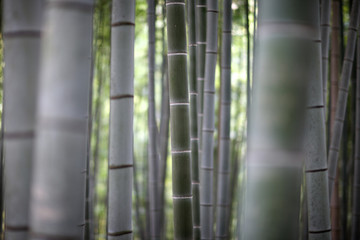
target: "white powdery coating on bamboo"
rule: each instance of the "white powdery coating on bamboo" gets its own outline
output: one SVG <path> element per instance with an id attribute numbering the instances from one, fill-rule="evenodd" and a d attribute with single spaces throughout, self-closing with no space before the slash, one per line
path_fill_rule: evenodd
<path id="1" fill-rule="evenodd" d="M 180 52 L 178 53 L 169 53 L 166 55 L 171 56 L 187 56 L 187 53 L 185 52 Z"/>
<path id="2" fill-rule="evenodd" d="M 186 102 L 184 103 L 170 103 L 170 106 L 189 106 L 189 105 L 188 101 L 186 104 Z"/>
<path id="3" fill-rule="evenodd" d="M 173 154 L 177 154 L 186 153 L 191 153 L 191 150 L 181 150 L 177 151 L 175 150 L 170 152 Z"/>
<path id="4" fill-rule="evenodd" d="M 167 1 L 166 6 L 175 5 L 181 5 L 185 6 L 185 3 L 183 2 L 168 2 Z"/>

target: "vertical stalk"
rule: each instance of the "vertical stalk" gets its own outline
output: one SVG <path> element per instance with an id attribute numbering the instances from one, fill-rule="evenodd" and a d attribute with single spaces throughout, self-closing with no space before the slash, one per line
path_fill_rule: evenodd
<path id="1" fill-rule="evenodd" d="M 360 5 L 359 1 L 353 1 L 348 32 L 348 38 L 343 64 L 339 88 L 337 105 L 336 106 L 336 113 L 334 125 L 332 128 L 332 135 L 330 147 L 328 160 L 329 166 L 329 199 L 333 189 L 337 166 L 340 144 L 342 136 L 343 130 L 343 123 L 345 116 L 349 84 L 350 77 L 353 64 L 355 46 L 356 40 L 356 36 L 359 23 L 359 17 Z"/>
<path id="2" fill-rule="evenodd" d="M 231 41 L 232 19 L 232 8 L 231 10 L 232 0 L 224 0 L 223 5 L 223 16 L 221 62 L 221 97 L 219 137 L 219 156 L 218 179 L 217 204 L 216 206 L 217 210 L 216 219 L 217 217 L 216 226 L 216 239 L 229 239 L 228 225 L 230 224 L 228 217 L 229 213 L 230 195 L 229 187 L 230 181 L 230 141 L 231 95 Z"/>
<path id="3" fill-rule="evenodd" d="M 328 70 L 329 52 L 330 30 L 330 20 L 331 6 L 330 1 L 332 0 L 321 0 L 321 18 L 320 22 L 321 26 L 321 42 L 322 64 L 322 76 L 323 86 L 324 110 L 324 114 L 326 114 L 327 92 Z"/>
<path id="4" fill-rule="evenodd" d="M 357 80 L 356 89 L 356 113 L 355 130 L 356 128 L 355 135 L 355 158 L 354 160 L 355 164 L 354 169 L 353 192 L 353 199 L 352 218 L 351 239 L 356 240 L 360 238 L 360 192 L 360 134 L 360 60 L 360 35 L 358 35 L 357 42 L 357 59 L 356 76 Z"/>
<path id="5" fill-rule="evenodd" d="M 169 79 L 170 113 L 171 149 L 172 156 L 173 190 L 174 226 L 174 239 L 193 239 L 192 204 L 191 175 L 190 125 L 189 100 L 187 77 L 187 50 L 186 31 L 185 8 L 185 0 L 166 0 L 168 52 Z"/>
<path id="6" fill-rule="evenodd" d="M 5 64 L 4 71 L 4 131 L 3 135 L 4 145 L 4 187 L 5 217 L 5 239 L 27 239 L 29 230 L 29 216 L 30 186 L 33 163 L 33 150 L 35 123 L 36 102 L 38 81 L 38 73 L 40 49 L 42 14 L 42 2 L 39 0 L 6 0 L 2 9 L 4 20 L 3 32 L 4 46 L 4 60 Z M 1 218 L 3 213 L 1 210 Z"/>
<path id="7" fill-rule="evenodd" d="M 81 1 L 65 1 L 55 0 L 47 3 L 46 16 L 43 39 L 38 102 L 36 139 L 35 144 L 35 160 L 31 200 L 30 228 L 32 233 L 31 239 L 48 239 L 61 238 L 82 239 L 84 230 L 85 190 L 85 184 L 87 149 L 88 114 L 91 68 L 92 28 L 93 0 Z"/>
<path id="8" fill-rule="evenodd" d="M 194 239 L 199 240 L 201 239 L 200 222 L 200 192 L 199 185 L 200 181 L 199 176 L 199 165 L 198 156 L 199 150 L 198 125 L 198 121 L 197 117 L 198 109 L 197 110 L 198 104 L 197 79 L 196 68 L 197 64 L 196 47 L 197 49 L 195 30 L 196 30 L 195 15 L 195 0 L 188 0 L 188 13 L 189 45 L 189 75 L 190 97 L 190 127 L 191 149 L 192 171 L 192 183 L 193 205 L 193 229 Z"/>
<path id="9" fill-rule="evenodd" d="M 317 1 L 314 1 L 314 7 L 317 18 L 317 35 L 314 37 L 312 47 L 313 50 L 311 66 L 313 68 L 308 90 L 307 113 L 305 135 L 305 153 L 306 191 L 308 215 L 308 228 L 307 233 L 310 240 L 316 239 L 331 240 L 331 230 L 328 193 L 328 173 L 326 157 L 326 130 L 324 110 L 325 102 L 324 102 L 322 85 L 321 50 L 320 29 L 319 7 Z"/>
<path id="10" fill-rule="evenodd" d="M 156 122 L 155 109 L 155 81 L 154 77 L 155 67 L 155 0 L 148 0 L 148 8 L 147 12 L 148 20 L 148 39 L 149 43 L 148 52 L 149 75 L 148 76 L 149 80 L 148 95 L 148 102 L 149 106 L 148 111 L 148 121 L 149 141 L 148 150 L 149 148 L 148 157 L 148 163 L 149 179 L 148 183 L 149 191 L 150 215 L 150 239 L 160 239 L 160 228 L 159 196 L 159 166 L 158 143 L 157 138 L 158 134 L 158 130 Z"/>
<path id="11" fill-rule="evenodd" d="M 256 87 L 254 88 L 253 99 L 250 112 L 251 118 L 247 165 L 247 181 L 244 223 L 244 239 L 261 240 L 299 239 L 300 190 L 301 184 L 303 152 L 301 147 L 304 128 L 305 116 L 306 91 L 309 80 L 313 77 L 312 68 L 314 39 L 316 35 L 318 13 L 315 13 L 314 5 L 312 0 L 302 1 L 290 0 L 268 0 L 259 2 L 259 15 L 257 57 Z"/>
<path id="12" fill-rule="evenodd" d="M 201 184 L 200 193 L 200 210 L 201 232 L 201 237 L 205 239 L 209 239 L 213 238 L 213 158 L 213 138 L 215 125 L 214 120 L 215 111 L 214 107 L 215 101 L 215 73 L 217 58 L 217 40 L 218 10 L 218 0 L 207 0 L 207 9 L 206 50 L 205 75 L 204 92 L 204 107 L 203 105 L 204 115 L 202 129 L 202 142 L 201 149 L 202 149 L 200 173 L 200 180 Z"/>
<path id="13" fill-rule="evenodd" d="M 131 0 L 113 0 L 112 5 L 111 42 L 111 75 L 110 98 L 110 124 L 109 128 L 110 132 L 109 145 L 109 170 L 108 213 L 108 218 L 107 235 L 109 240 L 122 239 L 132 239 L 133 235 L 132 222 L 132 201 L 133 167 L 133 106 L 134 78 L 134 49 L 135 7 L 135 2 Z"/>

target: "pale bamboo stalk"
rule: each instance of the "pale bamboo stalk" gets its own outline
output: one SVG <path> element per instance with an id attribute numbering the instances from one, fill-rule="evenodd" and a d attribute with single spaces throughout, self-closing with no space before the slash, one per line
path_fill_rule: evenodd
<path id="1" fill-rule="evenodd" d="M 190 131 L 189 95 L 188 91 L 187 72 L 187 48 L 186 29 L 185 4 L 185 0 L 166 0 L 167 24 L 168 54 L 169 87 L 170 105 L 170 120 L 172 165 L 174 226 L 174 239 L 193 239 L 192 202 L 191 175 L 191 154 Z"/>
<path id="2" fill-rule="evenodd" d="M 320 22 L 321 26 L 321 40 L 322 66 L 323 92 L 324 104 L 326 105 L 327 95 L 327 91 L 328 71 L 329 51 L 330 33 L 330 24 L 331 6 L 330 1 L 332 0 L 321 0 L 321 18 Z M 324 108 L 324 114 L 326 114 L 326 106 Z"/>
<path id="3" fill-rule="evenodd" d="M 308 217 L 308 226 L 307 233 L 310 240 L 331 240 L 331 235 L 330 212 L 328 194 L 328 174 L 326 152 L 326 136 L 324 112 L 324 106 L 322 74 L 321 44 L 320 35 L 319 6 L 316 0 L 313 8 L 317 18 L 317 36 L 314 37 L 312 47 L 312 59 L 311 64 L 312 70 L 312 74 L 309 85 L 307 99 L 307 113 L 305 135 L 305 152 L 306 156 L 305 160 L 306 190 Z"/>
<path id="4" fill-rule="evenodd" d="M 216 206 L 217 210 L 216 217 L 216 239 L 229 239 L 228 225 L 230 224 L 228 217 L 229 213 L 230 197 L 229 185 L 230 181 L 230 123 L 231 113 L 230 115 L 231 107 L 231 41 L 232 19 L 232 8 L 231 10 L 232 0 L 224 0 L 223 5 L 223 16 L 221 62 L 221 97 L 219 137 L 219 156 L 218 179 L 217 204 Z"/>
<path id="5" fill-rule="evenodd" d="M 113 0 L 112 5 L 111 52 L 111 75 L 110 98 L 110 107 L 109 170 L 108 210 L 107 239 L 112 240 L 129 239 L 133 239 L 132 212 L 133 160 L 133 105 L 134 83 L 134 46 L 135 8 L 135 2 L 131 0 Z"/>
<path id="6" fill-rule="evenodd" d="M 155 81 L 154 77 L 155 67 L 155 0 L 147 0 L 148 6 L 147 12 L 148 28 L 148 66 L 149 64 L 148 73 L 148 77 L 149 81 L 148 88 L 148 102 L 149 106 L 148 111 L 148 129 L 149 133 L 148 152 L 148 163 L 149 179 L 148 183 L 149 193 L 150 215 L 150 239 L 160 239 L 160 221 L 159 190 L 160 190 L 159 183 L 159 168 L 158 139 L 158 130 L 156 122 L 155 109 Z"/>
<path id="7" fill-rule="evenodd" d="M 31 204 L 30 227 L 32 234 L 31 239 L 44 239 L 61 238 L 82 239 L 84 229 L 86 159 L 88 122 L 88 113 L 91 67 L 92 31 L 92 17 L 93 1 L 66 1 L 54 0 L 47 3 L 41 63 L 38 103 L 36 140 L 35 145 L 35 162 L 33 174 L 33 184 L 31 190 Z"/>
<path id="8" fill-rule="evenodd" d="M 198 111 L 197 106 L 198 108 L 197 75 L 196 69 L 197 65 L 197 61 L 196 50 L 197 46 L 196 41 L 196 32 L 195 11 L 196 7 L 195 0 L 188 0 L 188 29 L 189 37 L 188 35 L 189 43 L 189 69 L 190 111 L 190 127 L 191 149 L 192 171 L 192 183 L 193 205 L 193 228 L 194 240 L 201 240 L 200 217 L 200 195 L 199 162 L 199 154 L 198 122 L 197 115 Z"/>
<path id="9" fill-rule="evenodd" d="M 360 35 L 358 35 L 357 44 L 357 57 L 356 76 L 357 80 L 356 85 L 356 111 L 355 130 L 355 144 L 354 169 L 353 190 L 353 199 L 352 218 L 351 239 L 356 240 L 360 238 L 360 227 L 359 229 L 360 223 Z"/>
<path id="10" fill-rule="evenodd" d="M 218 0 L 207 0 L 207 14 L 206 45 L 205 77 L 204 88 L 204 107 L 203 105 L 204 115 L 202 129 L 202 139 L 201 148 L 202 150 L 200 168 L 200 180 L 201 184 L 200 193 L 200 211 L 201 233 L 201 239 L 213 239 L 213 160 L 214 158 L 213 153 L 213 139 L 215 124 L 215 111 L 214 107 L 215 101 L 215 73 L 217 58 L 217 41 L 218 13 Z"/>
<path id="11" fill-rule="evenodd" d="M 336 176 L 336 172 L 339 152 L 340 144 L 342 136 L 343 130 L 343 124 L 345 116 L 347 100 L 349 84 L 350 77 L 352 69 L 356 39 L 356 36 L 359 23 L 359 13 L 360 9 L 359 5 L 359 1 L 353 1 L 352 9 L 351 13 L 349 26 L 348 31 L 348 39 L 342 69 L 340 82 L 339 86 L 338 99 L 336 107 L 336 115 L 334 125 L 332 128 L 332 136 L 329 151 L 328 161 L 329 165 L 329 199 L 332 193 L 334 182 Z"/>
<path id="12" fill-rule="evenodd" d="M 311 63 L 313 59 L 313 41 L 316 36 L 317 22 L 312 1 L 267 0 L 259 2 L 259 15 L 257 57 L 257 70 L 251 108 L 251 114 L 250 135 L 248 140 L 247 178 L 245 196 L 245 209 L 243 234 L 245 239 L 258 240 L 262 239 L 273 240 L 285 239 L 290 240 L 299 238 L 300 191 L 301 185 L 303 152 L 302 148 L 305 117 L 306 91 L 313 73 Z"/>
<path id="13" fill-rule="evenodd" d="M 4 23 L 3 28 L 4 50 L 4 107 L 4 172 L 5 232 L 5 239 L 27 239 L 29 230 L 30 186 L 33 163 L 33 149 L 35 125 L 36 100 L 37 92 L 41 33 L 42 13 L 42 2 L 39 0 L 6 0 L 2 9 Z"/>

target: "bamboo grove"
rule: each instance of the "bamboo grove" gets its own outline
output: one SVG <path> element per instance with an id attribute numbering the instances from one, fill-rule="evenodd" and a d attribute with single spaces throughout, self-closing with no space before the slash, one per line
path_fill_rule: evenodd
<path id="1" fill-rule="evenodd" d="M 304 240 L 360 240 L 360 0 L 0 0 L 0 101 L 1 105 L 0 158 L 0 239 L 9 240 L 125 240 L 130 239 L 153 240 L 173 239 Z"/>

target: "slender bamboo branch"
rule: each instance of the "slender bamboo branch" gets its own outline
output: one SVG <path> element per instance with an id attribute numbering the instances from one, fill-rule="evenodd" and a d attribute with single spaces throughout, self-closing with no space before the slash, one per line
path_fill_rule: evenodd
<path id="1" fill-rule="evenodd" d="M 321 39 L 322 45 L 321 43 L 322 63 L 322 70 L 323 92 L 324 104 L 326 104 L 327 96 L 327 92 L 328 70 L 329 52 L 330 30 L 330 20 L 331 6 L 330 1 L 332 0 L 322 0 L 321 3 L 321 35 Z M 324 113 L 326 113 L 326 107 L 324 107 Z"/>

